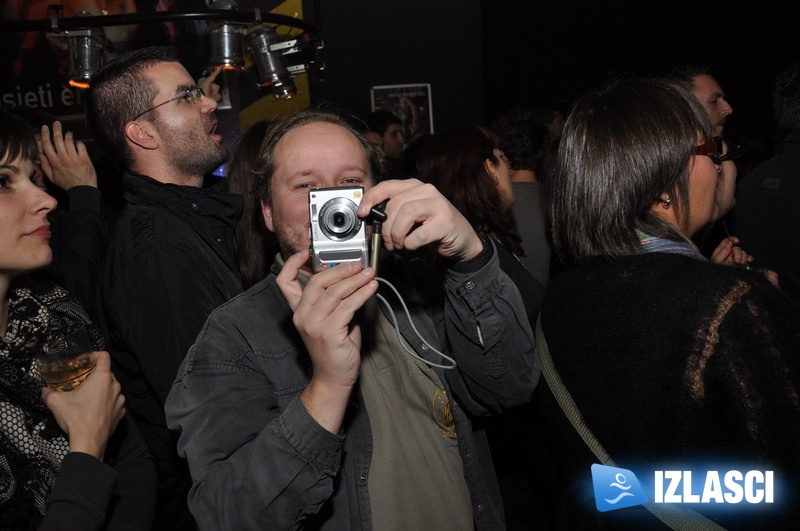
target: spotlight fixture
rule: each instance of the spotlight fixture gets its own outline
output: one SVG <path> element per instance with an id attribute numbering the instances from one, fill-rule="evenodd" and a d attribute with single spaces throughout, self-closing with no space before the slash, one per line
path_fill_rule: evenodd
<path id="1" fill-rule="evenodd" d="M 289 99 L 297 92 L 294 83 L 280 53 L 271 49 L 279 42 L 277 34 L 272 26 L 268 24 L 253 24 L 245 30 L 247 48 L 258 71 L 262 87 L 271 87 L 274 99 Z"/>
<path id="2" fill-rule="evenodd" d="M 0 33 L 38 31 L 44 32 L 64 50 L 70 50 L 70 85 L 88 89 L 90 78 L 104 62 L 104 53 L 112 49 L 103 27 L 148 23 L 192 20 L 209 21 L 208 28 L 211 52 L 210 65 L 228 70 L 244 70 L 254 63 L 259 77 L 258 86 L 271 88 L 274 99 L 289 99 L 297 92 L 292 76 L 313 69 L 321 73 L 326 68 L 322 58 L 323 43 L 316 28 L 300 19 L 274 13 L 262 13 L 260 8 L 249 10 L 239 10 L 236 0 L 214 0 L 208 9 L 199 12 L 183 11 L 172 11 L 93 16 L 85 10 L 69 18 L 62 18 L 63 5 L 51 4 L 48 9 L 48 18 L 37 20 L 8 21 L 0 17 Z M 302 31 L 281 41 L 273 25 Z"/>
<path id="3" fill-rule="evenodd" d="M 211 55 L 210 60 L 211 66 L 220 66 L 225 70 L 242 71 L 245 65 L 245 59 L 243 54 L 244 24 L 240 22 L 234 22 L 223 20 L 209 25 Z M 234 0 L 214 0 L 209 9 L 220 10 L 235 10 L 238 6 Z"/>
<path id="4" fill-rule="evenodd" d="M 68 50 L 70 63 L 70 70 L 68 76 L 68 84 L 73 87 L 88 90 L 91 77 L 103 65 L 105 58 L 105 52 L 109 43 L 103 27 L 89 27 L 66 31 L 62 33 L 51 33 L 46 35 L 57 43 L 63 49 Z M 92 15 L 86 11 L 75 13 L 74 17 L 85 17 Z M 63 37 L 67 37 L 65 45 Z"/>

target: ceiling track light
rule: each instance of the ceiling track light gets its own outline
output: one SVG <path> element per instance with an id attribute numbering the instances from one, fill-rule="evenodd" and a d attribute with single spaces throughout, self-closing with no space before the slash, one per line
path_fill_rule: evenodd
<path id="1" fill-rule="evenodd" d="M 224 70 L 241 71 L 245 66 L 245 59 L 243 49 L 244 31 L 245 23 L 224 20 L 209 24 L 210 47 L 211 51 L 209 64 L 213 67 L 220 67 Z M 233 0 L 216 0 L 210 5 L 210 9 L 221 10 L 233 10 L 237 8 L 237 3 Z"/>
<path id="2" fill-rule="evenodd" d="M 272 87 L 273 99 L 289 99 L 296 94 L 296 88 L 284 61 L 281 53 L 274 49 L 280 45 L 276 31 L 271 25 L 259 24 L 253 24 L 246 29 L 246 47 L 257 69 L 262 87 Z"/>
<path id="3" fill-rule="evenodd" d="M 104 63 L 106 51 L 110 51 L 110 43 L 103 28 L 135 24 L 192 20 L 209 21 L 209 34 L 211 38 L 211 51 L 210 64 L 228 70 L 244 71 L 248 56 L 255 65 L 260 79 L 258 86 L 271 89 L 275 99 L 290 99 L 296 92 L 292 76 L 313 69 L 322 73 L 325 67 L 321 54 L 324 46 L 316 28 L 303 20 L 275 13 L 262 13 L 260 9 L 239 10 L 235 0 L 214 0 L 209 9 L 201 12 L 183 11 L 171 11 L 95 16 L 85 10 L 70 18 L 62 18 L 63 6 L 51 4 L 47 19 L 11 21 L 0 18 L 0 32 L 18 32 L 41 31 L 70 54 L 70 85 L 88 89 L 91 77 Z M 301 35 L 280 40 L 273 25 L 301 30 Z"/>
<path id="4" fill-rule="evenodd" d="M 105 53 L 110 44 L 103 27 L 88 27 L 75 30 L 70 30 L 59 33 L 48 33 L 47 37 L 54 41 L 63 49 L 67 50 L 69 54 L 70 68 L 68 75 L 68 84 L 73 87 L 88 90 L 91 78 L 94 74 L 105 62 Z M 81 11 L 74 16 L 74 18 L 92 16 L 88 11 Z"/>

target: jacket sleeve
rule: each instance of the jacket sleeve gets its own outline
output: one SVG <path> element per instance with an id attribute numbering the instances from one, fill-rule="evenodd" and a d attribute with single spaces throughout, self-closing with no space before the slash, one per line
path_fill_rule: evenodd
<path id="1" fill-rule="evenodd" d="M 163 403 L 177 374 L 178 368 L 212 310 L 228 299 L 220 290 L 220 281 L 214 278 L 207 261 L 190 245 L 183 245 L 179 242 L 149 243 L 135 251 L 125 264 L 118 264 L 111 293 L 104 293 L 105 312 L 111 316 L 112 340 L 117 333 L 126 346 L 135 356 L 143 377 Z"/>
<path id="2" fill-rule="evenodd" d="M 189 495 L 189 506 L 200 529 L 291 529 L 301 527 L 306 517 L 317 512 L 333 493 L 334 477 L 339 469 L 344 438 L 330 433 L 316 423 L 301 404 L 298 396 L 303 384 L 294 389 L 281 391 L 283 398 L 279 399 L 269 378 L 268 364 L 286 362 L 282 358 L 290 353 L 271 354 L 250 345 L 237 330 L 237 323 L 222 324 L 214 320 L 215 312 L 192 348 L 168 397 L 165 409 L 169 428 L 181 432 L 177 451 L 187 458 L 194 484 Z M 297 367 L 298 382 L 306 382 L 303 370 Z"/>
<path id="3" fill-rule="evenodd" d="M 55 486 L 47 500 L 45 516 L 39 526 L 39 531 L 86 531 L 100 529 L 124 531 L 148 531 L 151 527 L 155 504 L 156 484 L 155 466 L 149 456 L 146 445 L 136 430 L 134 422 L 126 415 L 110 439 L 103 462 L 88 454 L 77 452 L 69 452 L 63 460 Z"/>
<path id="4" fill-rule="evenodd" d="M 514 283 L 500 268 L 497 252 L 491 239 L 485 238 L 487 252 L 469 262 L 456 264 L 447 269 L 446 280 L 445 322 L 448 346 L 457 364 L 457 370 L 446 373 L 448 380 L 461 405 L 473 415 L 490 415 L 530 401 L 539 378 L 539 367 L 534 354 L 533 334 L 520 292 Z"/>
<path id="5" fill-rule="evenodd" d="M 117 475 L 115 470 L 89 454 L 77 452 L 69 452 L 63 460 L 56 483 L 46 502 L 45 516 L 39 527 L 39 531 L 85 531 L 99 529 L 105 521 L 106 512 Z"/>

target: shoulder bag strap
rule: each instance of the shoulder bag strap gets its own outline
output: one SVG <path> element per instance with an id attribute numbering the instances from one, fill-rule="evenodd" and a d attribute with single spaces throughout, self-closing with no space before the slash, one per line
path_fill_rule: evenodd
<path id="1" fill-rule="evenodd" d="M 541 325 L 541 316 L 536 323 L 535 342 L 536 352 L 539 359 L 541 370 L 553 394 L 573 426 L 590 449 L 603 464 L 616 467 L 616 464 L 585 423 L 578 408 L 557 372 L 552 360 Z M 652 489 L 642 483 L 643 488 L 649 499 L 643 506 L 661 521 L 672 529 L 678 531 L 724 531 L 724 528 L 692 509 L 671 504 L 657 504 L 653 502 L 654 496 Z"/>

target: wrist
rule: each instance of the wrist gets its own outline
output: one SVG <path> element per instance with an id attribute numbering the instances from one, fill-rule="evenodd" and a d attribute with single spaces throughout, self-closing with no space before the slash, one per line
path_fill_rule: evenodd
<path id="1" fill-rule="evenodd" d="M 90 455 L 101 461 L 102 462 L 106 444 L 106 440 L 101 441 L 93 440 L 92 438 L 80 437 L 69 437 L 69 452 L 78 452 Z"/>
<path id="2" fill-rule="evenodd" d="M 324 428 L 331 433 L 338 434 L 341 428 L 348 402 L 353 388 L 353 384 L 349 385 L 337 383 L 331 383 L 312 377 L 308 385 L 302 392 L 300 396 L 301 402 L 311 417 Z"/>
<path id="3" fill-rule="evenodd" d="M 479 270 L 489 262 L 494 252 L 494 248 L 489 236 L 482 232 L 476 232 L 476 235 L 481 245 L 481 249 L 470 258 L 466 258 L 449 265 L 453 270 L 464 273 L 473 273 Z"/>

